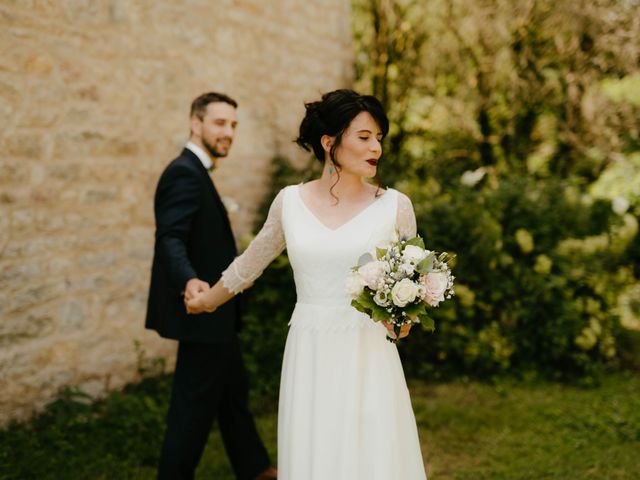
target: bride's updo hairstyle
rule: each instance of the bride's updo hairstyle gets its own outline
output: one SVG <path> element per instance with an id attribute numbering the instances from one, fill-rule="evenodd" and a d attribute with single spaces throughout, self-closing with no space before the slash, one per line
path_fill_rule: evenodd
<path id="1" fill-rule="evenodd" d="M 346 89 L 341 89 L 323 94 L 320 101 L 305 103 L 306 113 L 300 125 L 298 137 L 295 142 L 307 151 L 313 151 L 314 155 L 323 164 L 325 160 L 325 153 L 320 140 L 324 134 L 335 138 L 329 153 L 331 160 L 339 171 L 340 165 L 335 156 L 335 152 L 340 143 L 344 133 L 354 118 L 363 111 L 370 113 L 378 125 L 384 138 L 387 134 L 389 129 L 389 122 L 382 105 L 376 97 L 369 95 L 362 95 L 352 90 Z"/>

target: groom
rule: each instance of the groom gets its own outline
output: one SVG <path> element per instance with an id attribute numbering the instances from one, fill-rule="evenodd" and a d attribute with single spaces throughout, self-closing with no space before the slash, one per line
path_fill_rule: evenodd
<path id="1" fill-rule="evenodd" d="M 156 221 L 155 248 L 146 321 L 146 328 L 156 330 L 162 337 L 179 340 L 172 392 L 157 478 L 164 480 L 192 479 L 208 438 L 213 421 L 217 419 L 224 444 L 237 478 L 241 480 L 275 480 L 276 475 L 248 408 L 248 383 L 237 336 L 240 320 L 239 304 L 234 299 L 210 314 L 188 315 L 183 302 L 216 282 L 237 253 L 226 210 L 208 173 L 230 150 L 237 123 L 236 102 L 228 96 L 218 93 L 205 93 L 194 100 L 191 106 L 191 136 L 183 151 L 164 170 L 157 185 L 154 208 Z"/>

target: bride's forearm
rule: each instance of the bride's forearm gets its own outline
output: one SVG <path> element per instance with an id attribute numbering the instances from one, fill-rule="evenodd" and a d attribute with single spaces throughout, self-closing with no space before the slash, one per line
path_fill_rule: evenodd
<path id="1" fill-rule="evenodd" d="M 205 310 L 209 312 L 213 311 L 222 305 L 235 296 L 235 294 L 227 289 L 223 284 L 222 280 L 219 280 L 212 288 L 203 294 L 203 299 Z"/>

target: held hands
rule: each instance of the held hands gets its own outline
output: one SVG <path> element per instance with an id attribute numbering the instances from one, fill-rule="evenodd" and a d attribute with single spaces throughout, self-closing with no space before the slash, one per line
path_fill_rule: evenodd
<path id="1" fill-rule="evenodd" d="M 191 278 L 187 283 L 185 287 L 184 296 L 185 302 L 193 298 L 202 292 L 206 291 L 211 287 L 208 283 L 197 278 Z"/>
<path id="2" fill-rule="evenodd" d="M 184 300 L 187 313 L 194 314 L 205 312 L 212 312 L 229 300 L 236 294 L 227 289 L 223 284 L 221 278 L 214 286 L 210 288 L 198 289 L 195 295 L 187 297 L 186 292 Z"/>
<path id="3" fill-rule="evenodd" d="M 216 307 L 210 306 L 206 300 L 208 290 L 200 293 L 188 300 L 187 300 L 185 296 L 185 304 L 187 313 L 192 314 L 196 314 L 206 312 L 213 312 Z"/>
<path id="4" fill-rule="evenodd" d="M 205 300 L 205 293 L 209 291 L 210 287 L 208 283 L 196 278 L 195 278 L 188 281 L 184 293 L 184 303 L 188 314 L 195 314 L 205 312 L 205 311 L 212 312 L 215 308 L 208 306 Z"/>

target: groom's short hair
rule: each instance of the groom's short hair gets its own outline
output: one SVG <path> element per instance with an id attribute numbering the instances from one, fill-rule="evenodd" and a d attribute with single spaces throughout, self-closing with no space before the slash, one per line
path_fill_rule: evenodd
<path id="1" fill-rule="evenodd" d="M 221 102 L 226 103 L 236 108 L 238 105 L 236 101 L 230 97 L 224 94 L 215 92 L 207 92 L 194 99 L 191 105 L 190 118 L 196 115 L 201 121 L 204 117 L 207 107 L 210 103 Z"/>

